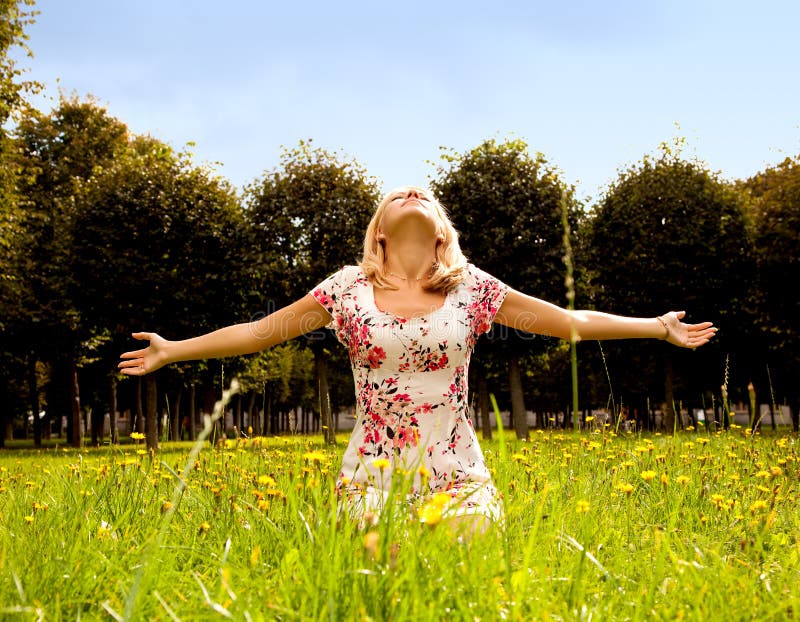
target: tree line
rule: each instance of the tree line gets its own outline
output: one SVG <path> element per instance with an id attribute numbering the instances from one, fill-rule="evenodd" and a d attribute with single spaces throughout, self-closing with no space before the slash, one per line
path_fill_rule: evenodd
<path id="1" fill-rule="evenodd" d="M 241 432 L 247 423 L 255 434 L 321 430 L 332 442 L 337 413 L 353 408 L 354 395 L 348 360 L 324 330 L 251 357 L 175 365 L 142 379 L 122 379 L 116 370 L 119 353 L 134 347 L 130 333 L 145 328 L 175 340 L 257 317 L 300 297 L 340 266 L 358 262 L 365 228 L 380 197 L 380 183 L 348 155 L 317 148 L 310 139 L 283 151 L 280 164 L 239 192 L 213 170 L 152 137 L 136 135 L 91 98 L 65 97 L 48 113 L 26 104 L 24 94 L 36 86 L 22 81 L 7 49 L 24 43 L 25 3 L 4 0 L 0 52 L 2 79 L 0 293 L 0 443 L 16 429 L 32 435 L 36 445 L 64 417 L 70 443 L 81 444 L 81 422 L 90 418 L 93 444 L 108 412 L 114 442 L 117 412 L 128 412 L 152 448 L 165 436 L 194 435 L 201 411 L 208 413 L 229 378 L 238 377 L 243 388 L 235 403 L 234 423 Z M 651 317 L 680 305 L 694 321 L 710 319 L 721 328 L 717 340 L 698 351 L 681 351 L 656 341 L 577 344 L 578 400 L 582 408 L 605 407 L 616 413 L 628 412 L 642 428 L 655 426 L 654 411 L 663 410 L 665 426 L 671 430 L 677 409 L 703 408 L 726 426 L 731 402 L 790 404 L 797 429 L 798 317 L 800 298 L 795 287 L 800 226 L 800 159 L 791 157 L 744 180 L 728 181 L 671 145 L 625 168 L 596 201 L 581 201 L 557 168 L 519 139 L 487 140 L 467 152 L 443 151 L 429 185 L 450 212 L 469 260 L 521 291 L 558 303 L 587 308 Z M 484 434 L 489 436 L 489 392 L 509 408 L 517 436 L 527 436 L 526 409 L 537 412 L 537 425 L 569 422 L 572 400 L 569 343 L 497 328 L 477 346 L 471 370 L 475 405 Z"/>

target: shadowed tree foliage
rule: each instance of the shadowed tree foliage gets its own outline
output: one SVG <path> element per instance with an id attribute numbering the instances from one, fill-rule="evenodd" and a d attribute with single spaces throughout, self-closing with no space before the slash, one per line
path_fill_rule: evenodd
<path id="1" fill-rule="evenodd" d="M 82 236 L 76 242 L 72 266 L 78 286 L 71 294 L 87 323 L 97 329 L 110 332 L 109 364 L 115 364 L 120 350 L 136 348 L 129 335 L 145 327 L 172 339 L 185 338 L 235 322 L 248 321 L 243 302 L 249 278 L 244 253 L 247 240 L 244 219 L 237 197 L 228 183 L 192 163 L 188 155 L 174 152 L 167 146 L 151 138 L 135 138 L 130 148 L 101 170 L 85 185 L 75 226 Z M 182 390 L 181 365 L 157 375 L 171 382 L 173 392 Z M 145 422 L 148 447 L 157 446 L 156 421 Z M 145 382 L 155 382 L 151 374 Z"/>
<path id="2" fill-rule="evenodd" d="M 68 416 L 71 443 L 81 444 L 78 381 L 78 364 L 88 347 L 96 344 L 96 336 L 82 319 L 70 293 L 80 287 L 70 267 L 84 232 L 74 228 L 80 196 L 86 181 L 127 147 L 127 127 L 91 100 L 82 101 L 76 98 L 63 98 L 49 115 L 27 108 L 21 116 L 15 130 L 15 162 L 18 172 L 19 219 L 12 251 L 22 289 L 13 332 L 15 340 L 31 359 L 29 370 L 34 370 L 36 360 L 46 360 L 52 367 L 51 390 L 48 413 L 57 416 Z M 38 390 L 31 379 L 31 410 L 35 413 Z M 42 438 L 37 416 L 34 420 L 34 437 L 37 446 Z"/>
<path id="3" fill-rule="evenodd" d="M 754 199 L 753 209 L 755 238 L 755 254 L 758 263 L 759 279 L 758 305 L 760 333 L 763 337 L 768 353 L 760 362 L 764 367 L 755 377 L 761 377 L 759 392 L 762 402 L 772 402 L 772 393 L 778 402 L 786 402 L 792 405 L 793 425 L 797 431 L 800 406 L 800 392 L 797 381 L 800 369 L 800 294 L 796 284 L 800 281 L 800 156 L 786 159 L 776 166 L 769 168 L 743 183 Z M 771 378 L 763 376 L 768 363 Z"/>
<path id="4" fill-rule="evenodd" d="M 720 329 L 717 339 L 697 352 L 682 350 L 654 341 L 619 344 L 612 342 L 603 345 L 616 398 L 642 413 L 649 397 L 665 404 L 667 429 L 673 429 L 673 406 L 710 407 L 712 395 L 718 404 L 727 360 L 744 365 L 751 338 L 743 328 L 752 323 L 750 308 L 754 271 L 742 194 L 707 170 L 702 164 L 681 159 L 680 154 L 664 146 L 656 158 L 647 157 L 623 171 L 594 208 L 583 240 L 595 308 L 625 315 L 651 317 L 673 310 L 686 310 L 688 322 L 713 321 Z M 659 378 L 663 378 L 663 391 L 655 391 Z"/>
<path id="5" fill-rule="evenodd" d="M 283 153 L 280 167 L 249 188 L 247 194 L 247 215 L 257 233 L 256 248 L 257 264 L 265 270 L 262 286 L 263 295 L 273 297 L 273 305 L 282 305 L 304 296 L 318 283 L 344 265 L 357 263 L 362 252 L 364 232 L 380 197 L 376 181 L 357 163 L 339 154 L 316 148 L 308 141 Z M 309 336 L 308 340 L 315 354 L 322 423 L 327 443 L 335 443 L 335 436 L 330 411 L 328 381 L 328 349 L 333 337 L 320 331 Z"/>
<path id="6" fill-rule="evenodd" d="M 446 153 L 431 188 L 449 211 L 460 236 L 460 243 L 466 255 L 481 268 L 522 292 L 560 304 L 565 301 L 564 230 L 562 220 L 562 197 L 567 209 L 570 228 L 576 230 L 578 212 L 572 189 L 562 182 L 556 169 L 549 165 L 541 152 L 531 156 L 525 141 L 514 139 L 498 142 L 492 139 L 463 154 Z M 492 347 L 483 348 L 482 352 L 490 350 L 507 361 L 514 427 L 519 438 L 527 438 L 528 433 L 523 395 L 520 357 L 531 352 L 543 353 L 553 346 L 553 341 L 495 327 Z"/>
<path id="7" fill-rule="evenodd" d="M 4 446 L 7 423 L 15 413 L 24 413 L 26 409 L 24 401 L 18 399 L 20 380 L 27 374 L 22 370 L 35 368 L 35 361 L 31 361 L 27 347 L 19 348 L 14 338 L 18 322 L 21 318 L 20 304 L 24 289 L 18 265 L 15 260 L 14 241 L 19 232 L 20 217 L 16 193 L 17 166 L 14 160 L 15 144 L 7 129 L 9 123 L 25 102 L 25 95 L 37 89 L 38 83 L 22 80 L 23 71 L 11 54 L 20 49 L 30 57 L 32 53 L 25 43 L 28 37 L 25 31 L 34 21 L 36 12 L 28 9 L 34 5 L 33 0 L 0 0 L 0 345 L 0 402 L 5 405 L 0 411 L 0 447 Z"/>

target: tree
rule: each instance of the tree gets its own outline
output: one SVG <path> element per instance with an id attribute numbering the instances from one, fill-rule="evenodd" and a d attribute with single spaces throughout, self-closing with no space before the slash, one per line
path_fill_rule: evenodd
<path id="1" fill-rule="evenodd" d="M 19 213 L 10 254 L 15 264 L 21 289 L 12 319 L 13 330 L 9 330 L 18 351 L 31 359 L 29 369 L 35 369 L 35 360 L 45 360 L 51 364 L 55 380 L 68 389 L 56 393 L 64 399 L 49 404 L 49 412 L 69 416 L 71 441 L 75 446 L 81 443 L 78 383 L 78 360 L 86 351 L 85 345 L 95 338 L 83 323 L 71 297 L 71 291 L 76 288 L 71 270 L 75 227 L 76 206 L 84 184 L 96 170 L 111 162 L 127 145 L 127 127 L 91 100 L 61 98 L 57 108 L 47 114 L 28 108 L 23 111 L 14 131 Z M 34 439 L 37 446 L 42 441 L 38 417 L 34 417 Z M 37 388 L 31 383 L 31 412 L 37 412 Z"/>
<path id="2" fill-rule="evenodd" d="M 760 396 L 775 395 L 775 399 L 783 397 L 791 404 L 795 432 L 798 428 L 798 413 L 800 409 L 800 394 L 795 380 L 800 372 L 800 329 L 797 324 L 800 313 L 800 296 L 795 286 L 800 276 L 800 157 L 796 156 L 764 170 L 745 182 L 742 186 L 750 192 L 754 200 L 755 255 L 757 259 L 759 278 L 758 305 L 758 324 L 768 350 L 765 354 L 772 378 L 762 378 Z"/>
<path id="3" fill-rule="evenodd" d="M 500 143 L 492 139 L 463 154 L 445 153 L 432 186 L 440 201 L 449 209 L 465 253 L 479 262 L 481 268 L 504 280 L 510 286 L 532 295 L 557 302 L 565 300 L 563 206 L 571 229 L 575 230 L 578 212 L 572 189 L 560 180 L 558 171 L 549 165 L 541 152 L 531 156 L 524 141 L 512 138 Z M 554 344 L 546 338 L 532 339 L 533 335 L 494 329 L 494 350 L 507 361 L 512 405 L 512 415 L 517 437 L 527 438 L 527 422 L 522 387 L 520 357 L 531 350 L 544 352 Z"/>
<path id="4" fill-rule="evenodd" d="M 144 327 L 172 338 L 184 338 L 234 322 L 247 320 L 243 302 L 248 284 L 248 268 L 244 257 L 247 241 L 241 205 L 229 184 L 204 167 L 195 167 L 188 154 L 176 153 L 166 145 L 150 138 L 136 137 L 128 149 L 86 182 L 74 228 L 82 233 L 80 243 L 76 243 L 72 264 L 76 288 L 71 294 L 88 326 L 110 331 L 109 365 L 116 363 L 119 351 L 131 345 L 130 334 Z M 150 398 L 146 426 L 148 447 L 157 447 L 153 390 L 148 386 Z M 172 379 L 180 392 L 180 367 L 158 375 L 165 380 Z"/>
<path id="5" fill-rule="evenodd" d="M 342 265 L 356 263 L 363 247 L 363 236 L 379 197 L 378 185 L 357 162 L 313 146 L 308 140 L 282 154 L 280 168 L 267 174 L 249 189 L 247 195 L 247 216 L 258 234 L 257 263 L 264 270 L 263 291 L 273 292 L 279 305 L 301 297 Z M 330 335 L 319 332 L 310 336 L 308 341 L 315 355 L 321 419 L 327 443 L 335 443 L 335 432 L 330 410 L 327 366 Z"/>
<path id="6" fill-rule="evenodd" d="M 628 402 L 643 410 L 658 375 L 663 376 L 663 389 L 656 398 L 665 402 L 667 429 L 673 429 L 673 404 L 703 405 L 704 396 L 718 396 L 723 381 L 726 353 L 736 360 L 750 341 L 745 328 L 752 294 L 749 288 L 754 272 L 743 199 L 733 186 L 722 181 L 702 164 L 681 159 L 680 152 L 664 145 L 657 158 L 648 157 L 624 170 L 594 208 L 583 238 L 594 304 L 601 310 L 627 315 L 651 317 L 679 308 L 687 311 L 687 321 L 713 320 L 720 329 L 718 340 L 698 351 L 681 351 L 661 343 L 624 344 L 624 350 L 612 342 L 603 346 L 611 377 Z"/>
<path id="7" fill-rule="evenodd" d="M 16 168 L 13 157 L 14 143 L 7 130 L 7 125 L 25 102 L 25 95 L 36 90 L 38 83 L 21 80 L 22 71 L 10 54 L 19 47 L 30 57 L 32 53 L 25 43 L 28 38 L 25 29 L 34 22 L 35 12 L 26 9 L 34 4 L 33 0 L 0 0 L 0 341 L 4 344 L 0 349 L 0 395 L 7 395 L 3 402 L 8 405 L 0 411 L 0 448 L 4 445 L 6 430 L 6 418 L 13 415 L 11 386 L 15 383 L 14 371 L 26 365 L 26 354 L 12 347 L 10 336 L 21 298 L 24 291 L 13 255 L 13 238 L 18 226 L 19 217 L 16 193 Z"/>

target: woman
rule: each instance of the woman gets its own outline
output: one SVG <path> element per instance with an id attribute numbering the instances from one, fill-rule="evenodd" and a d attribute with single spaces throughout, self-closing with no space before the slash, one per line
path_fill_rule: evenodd
<path id="1" fill-rule="evenodd" d="M 135 333 L 133 337 L 151 342 L 147 348 L 122 354 L 120 368 L 127 375 L 143 375 L 175 361 L 233 356 L 255 352 L 328 325 L 349 350 L 356 388 L 357 422 L 344 456 L 338 486 L 350 511 L 363 519 L 378 515 L 393 483 L 398 487 L 397 473 L 406 475 L 403 489 L 414 498 L 438 492 L 446 518 L 480 529 L 503 514 L 467 413 L 467 367 L 477 338 L 496 322 L 515 329 L 568 339 L 660 338 L 682 347 L 696 348 L 706 343 L 717 330 L 708 322 L 692 325 L 681 322 L 684 312 L 671 312 L 656 318 L 629 318 L 592 311 L 569 311 L 513 290 L 468 262 L 459 248 L 457 234 L 441 205 L 425 189 L 410 187 L 393 190 L 381 201 L 366 231 L 362 264 L 341 269 L 298 301 L 258 321 L 236 325 L 185 341 L 170 342 L 153 333 Z"/>

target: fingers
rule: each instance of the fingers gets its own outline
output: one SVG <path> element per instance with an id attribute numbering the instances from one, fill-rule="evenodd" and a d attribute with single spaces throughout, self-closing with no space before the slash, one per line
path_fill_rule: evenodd
<path id="1" fill-rule="evenodd" d="M 138 340 L 151 340 L 154 333 L 146 332 L 135 332 L 137 333 L 132 333 L 133 338 L 137 339 Z"/>
<path id="2" fill-rule="evenodd" d="M 124 359 L 139 358 L 143 357 L 146 353 L 146 349 L 141 349 L 141 350 L 126 352 L 120 355 L 120 358 Z"/>

